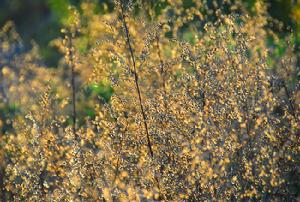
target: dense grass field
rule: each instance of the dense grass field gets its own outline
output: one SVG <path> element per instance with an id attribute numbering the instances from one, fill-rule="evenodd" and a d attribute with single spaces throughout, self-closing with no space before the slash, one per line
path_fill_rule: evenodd
<path id="1" fill-rule="evenodd" d="M 229 0 L 225 1 L 185 0 L 132 1 L 128 0 L 102 1 L 89 0 L 73 1 L 46 0 L 55 17 L 49 19 L 51 29 L 56 28 L 57 33 L 49 31 L 49 36 L 38 27 L 25 36 L 26 28 L 18 29 L 18 17 L 14 17 L 15 23 L 8 18 L 0 30 L 0 197 L 3 201 L 300 201 L 300 112 L 299 71 L 300 59 L 298 26 L 300 5 L 296 3 L 282 9 L 290 9 L 290 25 L 285 18 L 279 19 L 270 12 L 277 7 L 267 1 L 249 1 Z M 32 35 L 39 37 L 29 43 L 27 38 Z"/>

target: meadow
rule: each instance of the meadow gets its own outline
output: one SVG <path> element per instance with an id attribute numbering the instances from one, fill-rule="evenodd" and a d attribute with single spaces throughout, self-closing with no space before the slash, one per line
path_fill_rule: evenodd
<path id="1" fill-rule="evenodd" d="M 94 1 L 83 1 L 77 6 L 70 5 L 62 21 L 60 36 L 48 43 L 62 55 L 56 66 L 49 67 L 44 61 L 38 44 L 33 40 L 29 49 L 25 47 L 13 21 L 8 21 L 0 30 L 0 196 L 3 201 L 296 201 L 300 200 L 300 114 L 299 71 L 298 32 L 291 29 L 284 36 L 276 30 L 285 30 L 284 24 L 268 14 L 268 3 L 255 0 L 250 11 L 241 1 L 172 0 L 142 1 L 114 0 L 111 4 Z M 296 21 L 298 16 L 295 10 L 294 14 Z"/>

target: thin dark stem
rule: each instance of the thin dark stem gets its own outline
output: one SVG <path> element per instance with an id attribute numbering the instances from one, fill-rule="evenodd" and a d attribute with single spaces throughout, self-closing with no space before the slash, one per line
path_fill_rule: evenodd
<path id="1" fill-rule="evenodd" d="M 73 133 L 76 137 L 76 121 L 77 117 L 76 110 L 76 93 L 75 78 L 75 74 L 73 58 L 73 54 L 72 50 L 71 50 L 73 46 L 72 43 L 72 37 L 71 35 L 69 39 L 70 57 L 71 74 L 71 78 L 72 96 L 72 117 L 73 121 L 72 128 Z"/>
<path id="2" fill-rule="evenodd" d="M 124 9 L 122 4 L 122 2 L 120 6 L 121 8 L 121 14 L 123 25 L 125 32 L 126 38 L 126 42 L 128 46 L 132 62 L 133 66 L 133 70 L 134 78 L 136 89 L 138 95 L 139 103 L 140 108 L 143 119 L 143 121 L 147 137 L 147 141 L 148 147 L 151 157 L 153 157 L 154 156 L 152 148 L 152 143 L 151 145 L 150 137 L 148 129 L 148 125 L 146 119 L 146 115 L 145 113 L 141 95 L 140 89 L 138 81 L 138 76 L 136 67 L 136 63 L 132 47 L 130 41 L 130 37 L 128 27 L 126 23 L 124 12 Z"/>
<path id="3" fill-rule="evenodd" d="M 76 134 L 76 122 L 77 118 L 76 107 L 76 94 L 75 75 L 75 64 L 73 58 L 73 54 L 72 33 L 69 38 L 69 46 L 70 56 L 69 54 L 70 59 L 69 64 L 70 64 L 71 72 L 71 79 L 72 97 L 72 116 L 73 122 L 72 127 L 72 131 L 75 137 L 75 139 L 79 147 L 79 148 L 78 152 L 75 153 L 75 157 L 79 151 L 80 153 L 80 158 L 81 162 L 79 163 L 83 163 L 83 156 L 80 144 L 80 139 L 79 135 Z M 81 186 L 77 191 L 80 201 L 83 201 L 82 196 L 79 192 L 83 189 L 82 188 Z M 81 176 L 80 178 L 82 178 Z"/>

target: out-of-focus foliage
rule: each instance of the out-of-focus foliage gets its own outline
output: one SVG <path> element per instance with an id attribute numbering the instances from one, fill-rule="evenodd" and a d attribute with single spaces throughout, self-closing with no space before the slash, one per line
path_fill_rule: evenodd
<path id="1" fill-rule="evenodd" d="M 37 45 L 33 43 L 31 51 L 25 48 L 12 22 L 8 22 L 0 32 L 0 181 L 1 197 L 8 201 L 197 201 L 241 200 L 290 201 L 299 199 L 300 173 L 299 109 L 300 105 L 298 56 L 294 53 L 297 33 L 279 36 L 270 25 L 278 28 L 278 22 L 268 15 L 266 4 L 261 1 L 217 1 L 195 0 L 130 1 L 118 0 L 113 3 L 93 1 L 77 2 L 76 6 L 68 7 L 69 1 L 49 0 L 49 5 L 54 10 L 64 28 L 60 30 L 63 37 L 52 40 L 50 44 L 63 55 L 56 68 L 47 68 L 44 64 Z"/>
<path id="2" fill-rule="evenodd" d="M 16 23 L 18 31 L 25 42 L 25 48 L 30 48 L 30 42 L 33 38 L 37 42 L 40 47 L 40 53 L 47 65 L 55 66 L 60 56 L 54 48 L 48 45 L 50 41 L 59 36 L 59 27 L 67 23 L 70 13 L 68 10 L 68 6 L 72 5 L 77 7 L 80 11 L 80 3 L 87 0 L 46 0 L 42 1 L 38 0 L 2 0 L 0 3 L 0 26 L 4 25 L 7 20 L 12 20 Z M 299 7 L 297 1 L 285 0 L 275 0 L 273 1 L 264 1 L 269 5 L 267 11 L 273 18 L 282 22 L 285 27 L 290 27 L 297 30 L 298 24 L 297 19 Z M 142 1 L 140 0 L 135 0 L 135 2 L 143 2 L 143 10 L 147 9 L 149 14 L 160 15 L 163 9 L 170 5 L 169 1 L 153 0 Z M 112 12 L 114 7 L 112 0 L 89 0 L 89 2 L 94 2 L 96 5 L 93 12 L 100 14 L 106 12 Z M 255 2 L 258 0 L 243 0 L 242 2 L 249 13 L 255 16 Z M 195 5 L 192 0 L 183 1 L 182 7 L 186 9 Z M 215 3 L 212 2 L 224 2 L 222 1 L 207 1 L 207 3 L 211 8 Z M 286 34 L 287 30 L 276 29 L 277 33 Z M 231 0 L 231 2 L 237 2 L 239 1 Z M 105 11 L 106 6 L 108 9 Z"/>

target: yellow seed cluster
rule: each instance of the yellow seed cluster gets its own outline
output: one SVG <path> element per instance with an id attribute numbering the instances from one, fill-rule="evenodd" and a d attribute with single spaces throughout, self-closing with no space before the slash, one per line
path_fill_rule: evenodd
<path id="1" fill-rule="evenodd" d="M 268 201 L 295 200 L 296 194 L 290 182 L 296 183 L 299 178 L 299 154 L 300 150 L 299 131 L 299 94 L 291 84 L 291 75 L 297 71 L 295 57 L 291 51 L 293 47 L 288 47 L 283 57 L 276 62 L 269 62 L 273 50 L 265 44 L 269 31 L 265 28 L 268 20 L 273 20 L 265 13 L 266 5 L 258 0 L 255 5 L 258 14 L 254 17 L 249 16 L 241 2 L 192 0 L 193 8 L 184 8 L 184 0 L 160 0 L 168 4 L 157 17 L 148 7 L 139 13 L 134 11 L 142 2 L 115 0 L 115 10 L 109 14 L 105 5 L 105 14 L 100 15 L 93 12 L 96 6 L 91 0 L 81 4 L 82 13 L 72 8 L 68 26 L 60 31 L 65 37 L 52 42 L 65 56 L 56 68 L 45 68 L 40 62 L 36 44 L 31 51 L 20 53 L 13 58 L 0 61 L 0 107 L 14 103 L 22 109 L 13 119 L 0 117 L 0 129 L 7 125 L 13 126 L 0 137 L 0 174 L 3 191 L 0 196 L 10 201 L 215 201 L 264 200 Z M 15 31 L 12 23 L 8 23 L 0 32 L 0 57 L 23 45 Z M 96 89 L 100 88 L 100 82 L 113 88 L 113 94 L 107 102 L 99 95 L 93 97 L 83 87 L 91 85 Z M 74 68 L 77 121 L 73 130 L 72 126 L 72 89 L 70 68 Z M 87 38 L 87 47 L 83 54 L 78 48 Z M 89 118 L 85 113 L 85 109 L 92 109 L 93 115 Z M 223 12 L 227 6 L 232 13 Z"/>

